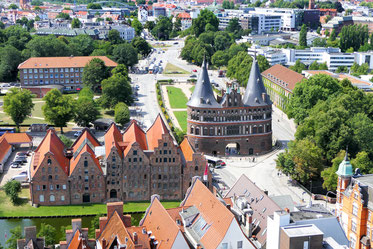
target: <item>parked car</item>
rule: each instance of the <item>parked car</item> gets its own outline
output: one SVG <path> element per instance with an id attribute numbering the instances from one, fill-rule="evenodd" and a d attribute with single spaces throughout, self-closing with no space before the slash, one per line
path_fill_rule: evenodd
<path id="1" fill-rule="evenodd" d="M 141 88 L 139 87 L 141 86 L 137 85 L 135 86 L 136 90 L 139 90 Z"/>
<path id="2" fill-rule="evenodd" d="M 79 137 L 82 133 L 81 129 L 80 131 L 76 131 L 74 134 L 74 137 Z"/>
<path id="3" fill-rule="evenodd" d="M 221 161 L 220 164 L 222 166 L 226 166 L 226 163 L 223 161 Z"/>
<path id="4" fill-rule="evenodd" d="M 20 163 L 16 162 L 12 162 L 10 165 L 11 168 L 18 168 L 22 165 Z"/>
<path id="5" fill-rule="evenodd" d="M 29 156 L 28 152 L 18 152 L 17 151 L 16 156 Z"/>
<path id="6" fill-rule="evenodd" d="M 15 159 L 15 161 L 21 161 L 23 163 L 27 163 L 27 157 L 17 156 Z"/>
<path id="7" fill-rule="evenodd" d="M 27 175 L 28 172 L 27 171 L 23 171 L 18 175 Z"/>
<path id="8" fill-rule="evenodd" d="M 192 70 L 193 72 L 197 72 L 197 70 L 195 69 Z"/>
<path id="9" fill-rule="evenodd" d="M 27 180 L 27 175 L 21 174 L 19 175 L 14 176 L 10 179 L 13 180 L 23 183 L 21 182 L 26 182 Z"/>
<path id="10" fill-rule="evenodd" d="M 189 76 L 192 78 L 196 78 L 197 76 L 193 74 L 194 75 Z"/>
<path id="11" fill-rule="evenodd" d="M 17 158 L 12 162 L 15 163 L 22 165 L 24 164 L 23 160 L 17 159 Z"/>

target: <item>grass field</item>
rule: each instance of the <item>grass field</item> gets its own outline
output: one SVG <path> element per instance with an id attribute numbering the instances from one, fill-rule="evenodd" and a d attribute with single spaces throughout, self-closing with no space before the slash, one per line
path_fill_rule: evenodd
<path id="1" fill-rule="evenodd" d="M 163 74 L 188 74 L 191 73 L 173 64 L 169 63 L 168 62 L 164 70 Z"/>
<path id="2" fill-rule="evenodd" d="M 28 203 L 29 199 L 29 189 L 23 189 L 20 195 L 22 199 L 22 204 L 15 206 L 11 203 L 9 199 L 5 194 L 3 190 L 0 190 L 0 217 L 6 217 L 29 216 L 64 216 L 73 215 L 96 214 L 106 214 L 106 204 L 77 205 L 61 206 L 42 206 L 38 208 L 33 207 Z M 132 202 L 124 204 L 124 212 L 133 212 L 138 211 L 142 212 L 146 211 L 147 207 L 149 206 L 149 202 Z M 179 206 L 180 202 L 178 201 L 165 201 L 161 203 L 166 207 L 164 208 L 173 208 Z"/>
<path id="3" fill-rule="evenodd" d="M 176 108 L 186 108 L 186 104 L 188 101 L 187 97 L 185 95 L 181 89 L 176 87 L 171 86 L 167 86 L 166 88 L 170 103 L 171 108 L 175 109 Z"/>
<path id="4" fill-rule="evenodd" d="M 173 112 L 176 118 L 177 119 L 180 126 L 185 133 L 187 130 L 187 111 L 175 111 Z"/>

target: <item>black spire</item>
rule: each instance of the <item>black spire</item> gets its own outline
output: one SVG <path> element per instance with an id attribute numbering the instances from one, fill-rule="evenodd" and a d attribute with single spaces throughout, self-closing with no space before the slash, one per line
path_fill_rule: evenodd
<path id="1" fill-rule="evenodd" d="M 205 108 L 206 107 L 216 108 L 220 108 L 221 106 L 216 100 L 212 89 L 208 74 L 207 65 L 206 59 L 204 57 L 204 59 L 200 73 L 197 82 L 195 86 L 195 89 L 190 99 L 187 104 L 188 106 Z"/>
<path id="2" fill-rule="evenodd" d="M 253 59 L 250 75 L 245 92 L 243 99 L 243 104 L 246 106 L 262 106 L 271 105 L 272 103 L 268 95 L 264 86 L 257 61 L 256 56 Z"/>

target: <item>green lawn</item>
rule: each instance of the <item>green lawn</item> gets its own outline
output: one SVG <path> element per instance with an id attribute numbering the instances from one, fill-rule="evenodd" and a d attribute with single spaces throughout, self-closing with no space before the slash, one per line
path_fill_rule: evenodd
<path id="1" fill-rule="evenodd" d="M 195 88 L 195 86 L 192 86 L 190 89 L 191 93 L 193 93 Z"/>
<path id="2" fill-rule="evenodd" d="M 187 111 L 174 111 L 174 114 L 177 119 L 180 126 L 185 133 L 187 130 Z"/>
<path id="3" fill-rule="evenodd" d="M 169 63 L 168 62 L 164 70 L 163 74 L 189 74 L 191 73 L 173 64 Z"/>
<path id="4" fill-rule="evenodd" d="M 213 86 L 212 87 L 214 92 L 218 95 L 220 95 L 220 90 L 219 90 Z M 190 89 L 190 90 L 193 94 L 195 87 L 196 86 L 192 86 Z"/>
<path id="5" fill-rule="evenodd" d="M 170 103 L 171 108 L 175 109 L 176 108 L 186 108 L 186 104 L 188 101 L 188 99 L 180 88 L 175 87 L 171 86 L 167 86 L 167 91 Z"/>
<path id="6" fill-rule="evenodd" d="M 0 217 L 6 217 L 29 216 L 61 216 L 91 214 L 102 214 L 106 213 L 106 204 L 77 205 L 61 206 L 42 206 L 38 208 L 34 208 L 28 203 L 29 197 L 29 189 L 23 189 L 20 195 L 22 198 L 22 204 L 18 206 L 14 206 L 9 199 L 5 194 L 3 190 L 0 190 Z M 149 206 L 149 202 L 132 202 L 124 204 L 124 212 L 133 212 L 138 211 L 142 212 L 146 211 L 147 207 Z M 180 203 L 179 201 L 166 201 L 162 203 L 165 208 L 171 208 L 178 207 Z"/>

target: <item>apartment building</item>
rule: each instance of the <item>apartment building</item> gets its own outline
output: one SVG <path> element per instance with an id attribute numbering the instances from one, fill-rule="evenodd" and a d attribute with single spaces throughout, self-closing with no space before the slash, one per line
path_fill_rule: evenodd
<path id="1" fill-rule="evenodd" d="M 49 85 L 58 85 L 62 86 L 67 90 L 75 90 L 82 87 L 82 77 L 84 68 L 93 58 L 97 58 L 103 60 L 106 66 L 110 68 L 115 68 L 118 64 L 105 56 L 72 56 L 68 57 L 32 57 L 20 64 L 18 67 L 20 74 L 20 82 L 22 87 L 35 87 Z"/>
<path id="2" fill-rule="evenodd" d="M 106 201 L 144 201 L 149 200 L 151 195 L 156 194 L 160 195 L 162 199 L 171 200 L 178 200 L 182 199 L 194 176 L 204 177 L 204 182 L 210 189 L 212 180 L 204 155 L 195 151 L 186 140 L 179 146 L 173 138 L 160 115 L 145 133 L 134 119 L 123 135 L 115 124 L 111 124 L 104 137 L 104 144 L 99 143 L 89 130 L 85 129 L 70 148 L 66 148 L 53 129 L 49 130 L 41 143 L 32 155 L 30 176 L 30 188 L 32 203 L 39 205 L 60 205 L 90 203 L 102 203 Z"/>
<path id="3" fill-rule="evenodd" d="M 275 106 L 282 110 L 285 110 L 293 92 L 295 85 L 301 82 L 305 77 L 302 75 L 279 64 L 277 64 L 266 70 L 262 72 L 263 82 L 269 95 Z"/>

